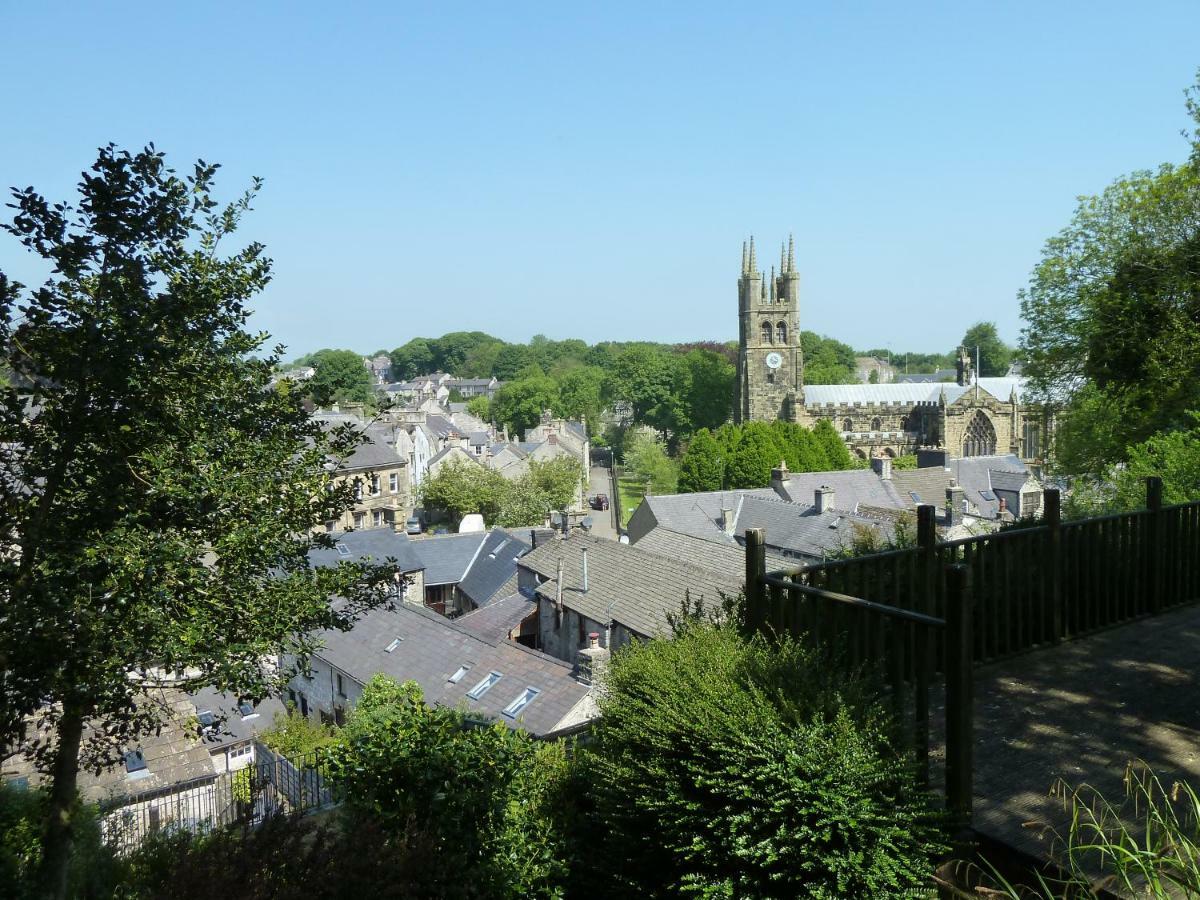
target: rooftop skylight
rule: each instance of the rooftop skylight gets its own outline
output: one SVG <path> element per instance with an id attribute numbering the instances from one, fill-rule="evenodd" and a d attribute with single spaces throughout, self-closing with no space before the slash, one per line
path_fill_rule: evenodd
<path id="1" fill-rule="evenodd" d="M 397 649 L 403 638 L 397 636 L 384 648 L 384 652 L 391 653 Z"/>
<path id="2" fill-rule="evenodd" d="M 503 711 L 504 715 L 514 717 L 523 711 L 536 697 L 541 692 L 537 689 L 532 687 L 526 687 Z"/>
<path id="3" fill-rule="evenodd" d="M 493 670 L 478 683 L 467 693 L 467 697 L 474 700 L 478 700 L 494 685 L 502 678 L 502 674 Z"/>

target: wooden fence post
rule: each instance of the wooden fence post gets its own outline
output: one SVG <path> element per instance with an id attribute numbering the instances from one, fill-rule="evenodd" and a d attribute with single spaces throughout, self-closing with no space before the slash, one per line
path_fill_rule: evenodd
<path id="1" fill-rule="evenodd" d="M 1065 635 L 1065 627 L 1062 590 L 1061 527 L 1061 492 L 1055 488 L 1046 488 L 1043 495 L 1043 522 L 1048 528 L 1046 545 L 1047 555 L 1046 561 L 1047 597 L 1051 613 L 1051 641 L 1057 644 Z"/>
<path id="2" fill-rule="evenodd" d="M 922 568 L 920 589 L 923 595 L 919 600 L 919 605 L 913 608 L 930 615 L 940 616 L 941 612 L 936 607 L 935 587 L 936 581 L 936 566 L 935 553 L 937 542 L 935 514 L 936 507 L 929 504 L 922 504 L 917 507 L 917 538 Z"/>
<path id="3" fill-rule="evenodd" d="M 746 616 L 746 630 L 748 635 L 752 636 L 762 631 L 767 620 L 767 595 L 766 586 L 762 580 L 765 575 L 765 531 L 761 528 L 747 528 L 745 536 L 746 570 L 745 576 Z"/>
<path id="4" fill-rule="evenodd" d="M 946 653 L 946 775 L 947 807 L 955 819 L 955 825 L 965 830 L 970 828 L 973 802 L 973 715 L 974 699 L 973 666 L 973 595 L 971 589 L 971 573 L 968 566 L 961 564 L 947 566 Z"/>
<path id="5" fill-rule="evenodd" d="M 1151 476 L 1146 478 L 1146 504 L 1148 512 L 1146 541 L 1147 565 L 1147 579 L 1146 584 L 1149 597 L 1149 612 L 1158 613 L 1163 605 L 1163 530 L 1162 519 L 1163 483 L 1161 477 Z"/>

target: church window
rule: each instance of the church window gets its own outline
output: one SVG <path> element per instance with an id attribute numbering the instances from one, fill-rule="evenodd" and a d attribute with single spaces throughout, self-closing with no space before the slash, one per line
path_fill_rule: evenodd
<path id="1" fill-rule="evenodd" d="M 780 343 L 787 343 L 787 338 L 788 328 L 786 322 L 780 321 L 776 327 L 777 338 Z"/>
<path id="2" fill-rule="evenodd" d="M 872 432 L 878 432 L 882 430 L 882 421 L 880 417 L 876 417 L 872 419 L 871 427 Z"/>
<path id="3" fill-rule="evenodd" d="M 982 410 L 977 410 L 968 427 L 964 438 L 962 456 L 966 457 L 995 455 L 997 439 L 995 430 L 990 420 Z"/>
<path id="4" fill-rule="evenodd" d="M 764 321 L 762 324 L 762 343 L 773 343 L 772 328 L 771 323 Z"/>
<path id="5" fill-rule="evenodd" d="M 842 432 L 854 432 L 853 422 L 850 418 L 843 419 L 842 428 Z"/>
<path id="6" fill-rule="evenodd" d="M 767 376 L 767 381 L 770 385 L 775 383 L 775 375 L 774 371 L 768 371 Z"/>

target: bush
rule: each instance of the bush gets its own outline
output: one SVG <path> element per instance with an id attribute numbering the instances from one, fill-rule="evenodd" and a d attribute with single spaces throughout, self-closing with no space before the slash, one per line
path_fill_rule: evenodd
<path id="1" fill-rule="evenodd" d="M 297 712 L 290 704 L 286 712 L 277 712 L 273 720 L 272 727 L 260 735 L 260 740 L 272 750 L 290 759 L 305 757 L 321 749 L 332 746 L 338 740 L 333 726 L 324 723 L 318 724 Z"/>
<path id="2" fill-rule="evenodd" d="M 582 757 L 591 794 L 596 855 L 582 863 L 594 882 L 603 877 L 610 896 L 662 896 L 689 892 L 711 897 L 888 898 L 922 893 L 930 882 L 933 857 L 942 850 L 939 815 L 917 781 L 911 760 L 893 749 L 888 722 L 865 681 L 840 679 L 794 642 L 745 641 L 732 627 L 685 621 L 676 639 L 631 646 L 614 659 L 593 744 Z"/>

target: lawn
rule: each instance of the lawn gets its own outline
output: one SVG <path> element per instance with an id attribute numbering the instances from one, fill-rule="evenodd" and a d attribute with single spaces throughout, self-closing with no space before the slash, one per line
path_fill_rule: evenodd
<path id="1" fill-rule="evenodd" d="M 624 530 L 633 512 L 642 501 L 644 494 L 644 484 L 631 477 L 618 474 L 617 483 L 617 489 L 620 493 L 620 506 L 621 518 L 620 527 Z"/>

